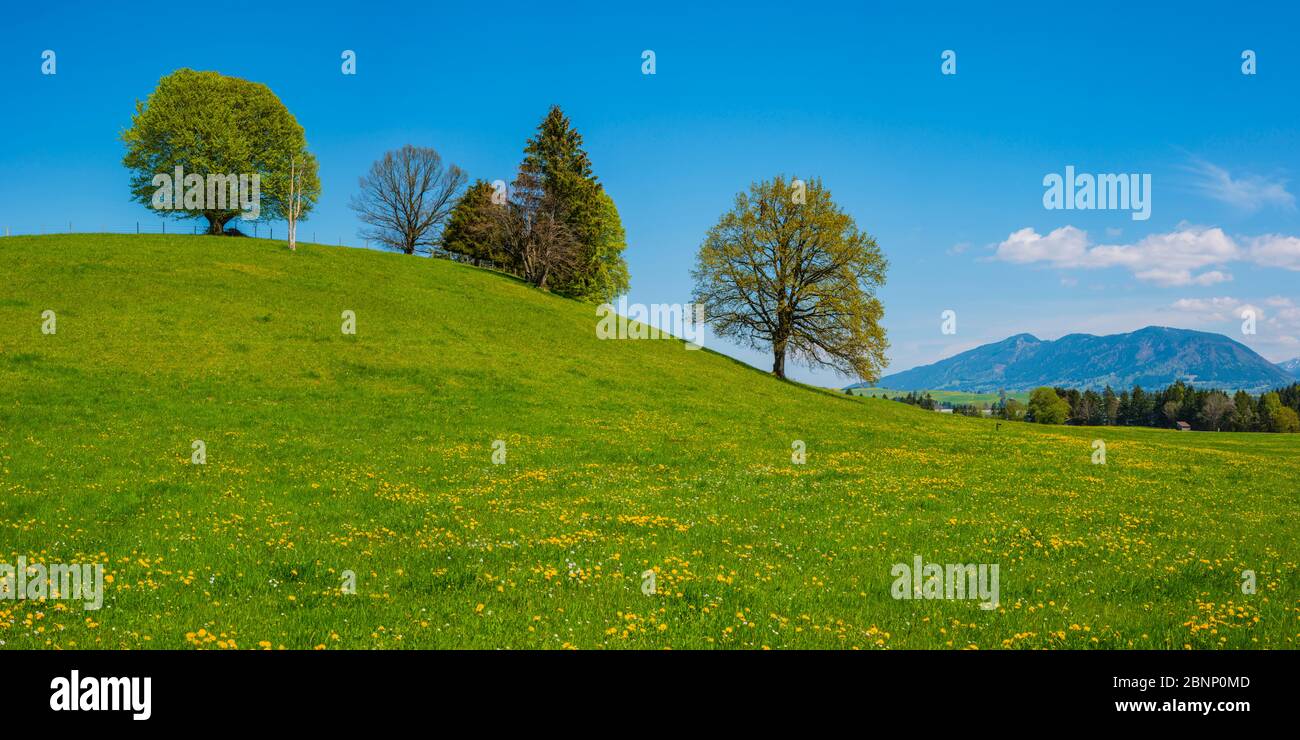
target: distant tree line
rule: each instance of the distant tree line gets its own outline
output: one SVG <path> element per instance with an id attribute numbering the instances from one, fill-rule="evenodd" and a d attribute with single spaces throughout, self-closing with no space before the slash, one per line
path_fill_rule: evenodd
<path id="1" fill-rule="evenodd" d="M 927 391 L 923 395 L 915 391 L 911 391 L 905 396 L 895 396 L 890 399 L 891 400 L 917 406 L 927 410 L 936 410 L 942 407 L 939 401 L 935 401 Z M 889 398 L 885 394 L 881 394 L 881 398 Z"/>
<path id="2" fill-rule="evenodd" d="M 937 411 L 941 409 L 952 409 L 954 414 L 976 417 L 980 417 L 992 415 L 992 410 L 998 408 L 998 404 L 990 404 L 974 402 L 966 404 L 956 403 L 934 399 L 929 392 L 921 393 L 914 391 L 909 391 L 907 395 L 900 395 L 890 396 L 884 393 L 878 394 L 861 394 L 867 397 L 877 397 L 898 402 L 917 406 L 926 410 Z M 850 395 L 861 395 L 854 394 L 852 389 L 847 389 L 846 393 Z"/>
<path id="3" fill-rule="evenodd" d="M 1223 390 L 1193 388 L 1180 380 L 1162 390 L 1149 392 L 1138 386 L 1117 394 L 1108 386 L 1102 391 L 1042 387 L 1034 390 L 1027 405 L 1009 398 L 995 404 L 995 415 L 1004 419 L 1042 423 L 1093 426 L 1139 426 L 1176 429 L 1180 421 L 1199 431 L 1278 432 L 1300 432 L 1300 382 L 1256 396 L 1239 389 L 1231 396 Z"/>
<path id="4" fill-rule="evenodd" d="M 1180 380 L 1160 391 L 1148 392 L 1138 386 L 1117 394 L 1108 386 L 1102 391 L 1041 387 L 1034 390 L 1027 404 L 1001 393 L 999 400 L 990 404 L 974 403 L 960 404 L 937 401 L 927 392 L 912 391 L 905 395 L 889 396 L 881 392 L 880 397 L 930 410 L 951 408 L 955 414 L 977 417 L 989 415 L 1004 420 L 1087 426 L 1140 426 L 1160 428 L 1177 428 L 1179 422 L 1185 422 L 1192 430 L 1289 433 L 1300 432 L 1300 382 L 1256 396 L 1240 389 L 1231 395 L 1222 390 L 1193 388 Z"/>

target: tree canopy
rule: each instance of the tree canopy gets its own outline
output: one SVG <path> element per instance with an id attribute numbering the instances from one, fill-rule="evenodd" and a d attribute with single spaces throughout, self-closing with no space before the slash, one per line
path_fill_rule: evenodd
<path id="1" fill-rule="evenodd" d="M 440 246 L 448 252 L 491 263 L 522 276 L 557 293 L 584 300 L 607 301 L 627 292 L 631 280 L 622 254 L 626 247 L 625 233 L 615 203 L 596 178 L 582 138 L 558 106 L 553 106 L 526 144 L 523 159 L 512 190 L 501 202 L 494 201 L 492 188 L 481 181 L 465 192 L 452 212 Z"/>
<path id="2" fill-rule="evenodd" d="M 552 288 L 559 293 L 582 299 L 605 301 L 627 292 L 629 285 L 628 273 L 622 254 L 626 246 L 623 228 L 616 206 L 595 176 L 590 158 L 583 146 L 583 138 L 558 106 L 552 106 L 525 147 L 521 171 L 536 179 L 556 205 L 559 217 L 571 235 L 577 250 L 573 269 L 557 275 Z"/>
<path id="3" fill-rule="evenodd" d="M 226 223 L 242 213 L 239 203 L 213 197 L 210 179 L 257 175 L 260 181 L 255 219 L 276 220 L 284 218 L 290 195 L 290 169 L 295 169 L 304 218 L 321 195 L 316 159 L 307 149 L 304 130 L 275 94 L 265 85 L 213 72 L 181 69 L 163 77 L 146 101 L 137 101 L 131 126 L 121 134 L 127 150 L 122 163 L 131 171 L 130 189 L 134 200 L 154 208 L 159 176 L 172 177 L 179 167 L 186 179 L 199 178 L 185 187 L 200 182 L 205 196 L 200 203 L 188 198 L 170 204 L 171 208 L 159 215 L 208 219 L 208 234 L 222 234 Z"/>
<path id="4" fill-rule="evenodd" d="M 1039 387 L 1032 392 L 1028 403 L 1028 415 L 1032 416 L 1033 421 L 1043 424 L 1064 424 L 1070 416 L 1071 409 L 1069 403 L 1058 395 L 1052 387 Z"/>
<path id="5" fill-rule="evenodd" d="M 449 216 L 467 178 L 463 170 L 454 164 L 445 164 L 436 149 L 408 144 L 397 150 L 386 152 L 359 181 L 360 191 L 351 199 L 350 206 L 368 227 L 362 231 L 365 237 L 389 248 L 408 254 L 431 250 L 440 242 L 442 225 Z"/>
<path id="6" fill-rule="evenodd" d="M 475 226 L 491 219 L 492 209 L 499 207 L 492 201 L 494 190 L 490 184 L 482 180 L 477 180 L 465 190 L 451 212 L 442 233 L 441 248 L 448 253 L 461 256 L 474 262 L 501 266 L 505 262 L 506 256 L 503 250 L 495 245 L 490 232 Z"/>
<path id="7" fill-rule="evenodd" d="M 773 374 L 784 379 L 787 356 L 811 366 L 824 366 L 873 383 L 886 363 L 887 338 L 880 322 L 884 310 L 875 292 L 884 284 L 888 264 L 871 235 L 859 230 L 854 220 L 837 206 L 819 178 L 807 183 L 778 176 L 774 180 L 751 184 L 748 193 L 738 193 L 733 206 L 706 235 L 693 272 L 696 301 L 704 305 L 705 318 L 716 334 L 773 353 Z"/>

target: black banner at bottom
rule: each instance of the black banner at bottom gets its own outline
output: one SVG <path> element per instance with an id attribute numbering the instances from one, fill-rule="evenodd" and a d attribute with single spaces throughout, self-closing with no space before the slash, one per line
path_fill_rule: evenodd
<path id="1" fill-rule="evenodd" d="M 41 727 L 128 725 L 131 730 L 162 728 L 240 729 L 368 726 L 381 723 L 471 720 L 485 729 L 534 726 L 541 720 L 598 729 L 609 721 L 656 721 L 666 713 L 700 712 L 735 725 L 762 725 L 775 720 L 813 724 L 877 714 L 930 727 L 1001 728 L 1042 720 L 1054 725 L 1245 726 L 1284 719 L 1296 701 L 1293 652 L 1028 652 L 728 653 L 346 652 L 206 653 L 184 652 L 0 652 L 0 679 L 7 729 L 29 723 Z"/>

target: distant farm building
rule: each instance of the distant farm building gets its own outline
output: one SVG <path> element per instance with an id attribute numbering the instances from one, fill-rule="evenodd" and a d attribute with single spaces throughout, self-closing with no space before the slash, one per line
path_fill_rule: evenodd
<path id="1" fill-rule="evenodd" d="M 1182 421 L 1177 421 L 1176 424 L 1177 429 L 1184 432 L 1191 431 L 1192 427 L 1188 422 Z"/>

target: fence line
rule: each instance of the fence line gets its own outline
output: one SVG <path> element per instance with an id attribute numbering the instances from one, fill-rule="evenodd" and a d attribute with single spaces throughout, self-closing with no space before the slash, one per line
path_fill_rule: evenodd
<path id="1" fill-rule="evenodd" d="M 51 228 L 42 225 L 39 231 L 28 232 L 14 231 L 7 225 L 3 227 L 3 237 L 18 236 L 29 236 L 78 233 L 87 234 L 145 234 L 206 235 L 206 229 L 201 229 L 199 224 L 192 224 L 190 229 L 184 229 L 182 224 L 172 224 L 169 232 L 167 221 L 154 223 L 139 221 L 125 227 L 111 226 L 101 223 L 98 229 L 75 230 L 73 222 L 68 222 L 66 228 L 59 227 Z M 241 228 L 244 237 L 275 240 L 275 226 L 268 224 L 263 228 L 255 222 L 251 234 Z M 299 242 L 321 244 L 317 238 L 318 232 L 312 231 L 310 240 L 304 239 L 300 230 Z M 343 237 L 339 236 L 334 243 L 338 246 L 358 246 L 345 243 Z M 282 227 L 280 241 L 286 241 L 284 236 L 286 230 Z M 368 240 L 364 240 L 363 246 L 368 247 Z"/>

